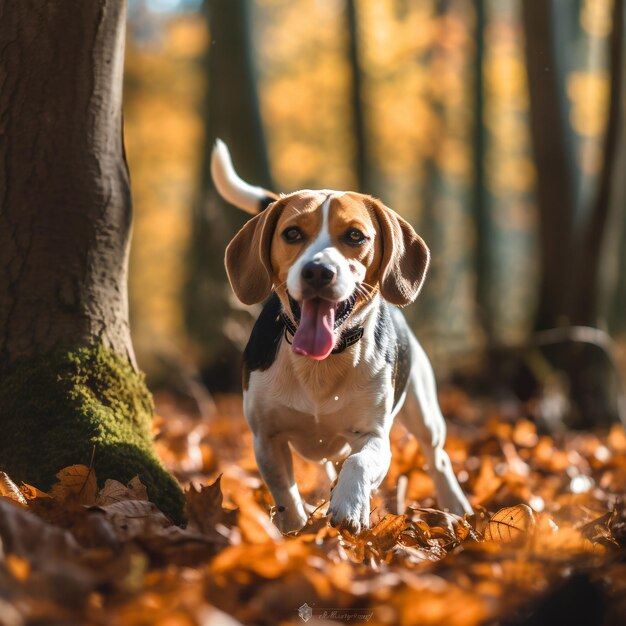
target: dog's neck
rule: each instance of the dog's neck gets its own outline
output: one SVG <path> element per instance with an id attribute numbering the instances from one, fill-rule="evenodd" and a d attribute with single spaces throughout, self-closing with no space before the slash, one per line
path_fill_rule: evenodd
<path id="1" fill-rule="evenodd" d="M 370 354 L 373 346 L 373 337 L 376 320 L 381 302 L 380 296 L 377 292 L 370 301 L 361 306 L 342 323 L 336 330 L 337 337 L 341 337 L 345 333 L 357 328 L 364 329 L 359 341 L 347 346 L 340 353 L 332 353 L 326 358 L 322 360 L 316 360 L 296 354 L 292 349 L 288 341 L 281 342 L 280 351 L 302 386 L 319 397 L 325 395 L 333 393 L 333 389 L 341 387 L 345 380 L 345 376 Z M 288 304 L 288 300 L 281 297 L 284 312 L 295 326 L 296 321 Z"/>

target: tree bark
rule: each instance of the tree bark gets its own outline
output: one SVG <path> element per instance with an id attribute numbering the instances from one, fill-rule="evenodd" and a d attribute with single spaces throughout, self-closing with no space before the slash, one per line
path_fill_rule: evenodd
<path id="1" fill-rule="evenodd" d="M 68 464 L 89 462 L 93 455 L 97 477 L 128 480 L 138 473 L 155 501 L 178 517 L 182 500 L 179 489 L 153 453 L 150 428 L 153 401 L 136 369 L 128 322 L 127 269 L 132 216 L 129 181 L 122 135 L 122 88 L 126 7 L 124 0 L 69 0 L 45 3 L 39 0 L 0 0 L 0 297 L 0 464 L 12 477 L 45 488 L 53 481 L 55 472 Z"/>
<path id="2" fill-rule="evenodd" d="M 5 0 L 0 3 L 0 31 L 2 54 L 0 104 L 0 266 L 4 279 L 0 284 L 0 357 L 4 362 L 26 358 L 65 344 L 101 340 L 103 344 L 135 362 L 129 333 L 126 282 L 131 214 L 130 188 L 123 147 L 121 111 L 125 10 L 122 2 L 69 1 L 52 3 L 24 0 Z"/>

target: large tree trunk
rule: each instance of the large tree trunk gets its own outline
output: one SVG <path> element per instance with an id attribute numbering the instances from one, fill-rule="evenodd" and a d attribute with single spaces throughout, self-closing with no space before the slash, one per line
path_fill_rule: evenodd
<path id="1" fill-rule="evenodd" d="M 211 151 L 216 137 L 227 142 L 237 170 L 244 180 L 272 189 L 272 185 L 258 100 L 251 31 L 251 3 L 247 0 L 206 0 L 205 5 L 211 39 L 207 62 L 208 92 L 205 108 L 205 149 L 200 192 L 194 213 L 186 305 L 187 328 L 199 347 L 203 378 L 211 389 L 237 389 L 240 384 L 240 363 L 241 341 L 248 334 L 244 327 L 253 320 L 235 301 L 226 276 L 223 259 L 226 245 L 250 216 L 222 200 L 213 185 L 210 172 Z"/>
<path id="2" fill-rule="evenodd" d="M 124 0 L 66 0 L 62 2 L 41 2 L 37 0 L 0 0 L 0 258 L 0 465 L 15 478 L 45 488 L 53 481 L 55 472 L 72 463 L 89 463 L 93 454 L 97 477 L 128 480 L 138 473 L 148 487 L 152 498 L 174 516 L 180 513 L 181 493 L 155 457 L 151 441 L 152 400 L 136 368 L 129 330 L 126 278 L 132 214 L 128 173 L 124 152 L 121 109 L 126 7 Z"/>
<path id="3" fill-rule="evenodd" d="M 126 279 L 131 208 L 129 182 L 123 152 L 121 124 L 124 18 L 122 2 L 73 2 L 51 3 L 5 0 L 0 6 L 3 44 L 0 113 L 2 128 L 0 187 L 2 193 L 0 264 L 7 278 L 0 285 L 0 357 L 11 361 L 32 356 L 64 344 L 90 341 L 98 335 L 104 344 L 133 360 L 127 313 Z"/>

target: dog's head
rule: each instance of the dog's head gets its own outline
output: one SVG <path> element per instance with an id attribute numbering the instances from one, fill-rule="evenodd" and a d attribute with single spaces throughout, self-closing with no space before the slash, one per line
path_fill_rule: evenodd
<path id="1" fill-rule="evenodd" d="M 390 303 L 402 306 L 413 302 L 419 293 L 429 262 L 428 248 L 409 223 L 379 201 L 363 194 L 305 190 L 281 197 L 246 224 L 230 243 L 226 251 L 226 268 L 234 292 L 244 304 L 261 303 L 274 288 L 286 306 L 290 295 L 301 307 L 300 324 L 293 343 L 295 352 L 317 359 L 327 358 L 337 339 L 336 316 L 355 312 L 378 293 Z"/>

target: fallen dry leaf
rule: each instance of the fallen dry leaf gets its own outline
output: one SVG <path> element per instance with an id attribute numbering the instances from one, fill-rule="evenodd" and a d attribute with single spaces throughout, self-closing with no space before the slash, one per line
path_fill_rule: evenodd
<path id="1" fill-rule="evenodd" d="M 237 523 L 237 510 L 230 510 L 222 508 L 223 498 L 221 487 L 221 474 L 212 484 L 201 486 L 199 490 L 192 483 L 185 493 L 185 513 L 189 526 L 205 533 L 212 532 L 218 523 L 231 526 Z"/>
<path id="2" fill-rule="evenodd" d="M 26 505 L 27 503 L 26 499 L 20 490 L 5 472 L 0 472 L 0 496 L 6 497 L 22 505 Z"/>
<path id="3" fill-rule="evenodd" d="M 362 533 L 362 540 L 371 543 L 374 547 L 382 552 L 389 550 L 395 545 L 400 535 L 407 527 L 407 518 L 403 515 L 395 515 L 388 513 L 371 529 Z"/>
<path id="4" fill-rule="evenodd" d="M 597 543 L 619 547 L 619 543 L 613 536 L 612 524 L 617 516 L 615 509 L 611 510 L 583 525 L 581 529 L 582 534 L 593 543 Z"/>
<path id="5" fill-rule="evenodd" d="M 479 505 L 483 505 L 490 500 L 503 484 L 503 479 L 496 474 L 493 459 L 490 455 L 480 458 L 480 471 L 478 477 L 474 483 L 474 496 L 472 502 L 474 506 Z"/>
<path id="6" fill-rule="evenodd" d="M 142 500 L 125 500 L 99 507 L 93 507 L 103 512 L 107 520 L 111 522 L 119 537 L 123 539 L 127 539 L 132 538 L 142 533 L 148 528 L 164 528 L 172 525 L 170 520 L 151 502 Z"/>
<path id="7" fill-rule="evenodd" d="M 148 500 L 147 488 L 142 484 L 138 476 L 135 476 L 126 486 L 118 481 L 111 479 L 107 479 L 102 489 L 98 492 L 95 504 L 99 506 L 105 506 L 127 500 Z"/>
<path id="8" fill-rule="evenodd" d="M 525 539 L 531 536 L 535 529 L 535 518 L 533 510 L 527 505 L 523 504 L 519 504 L 512 507 L 506 507 L 501 509 L 494 515 L 489 520 L 484 533 L 485 540 L 503 543 L 509 543 Z"/>
<path id="9" fill-rule="evenodd" d="M 197 445 L 213 447 L 216 468 L 193 476 L 196 486 L 186 488 L 187 528 L 178 528 L 149 500 L 138 478 L 126 485 L 110 480 L 97 492 L 94 478 L 83 465 L 60 474 L 60 486 L 51 497 L 30 487 L 20 487 L 27 504 L 0 497 L 0 587 L 3 599 L 23 623 L 109 623 L 124 626 L 198 624 L 227 614 L 239 623 L 302 624 L 298 611 L 306 603 L 318 620 L 358 620 L 390 626 L 394 624 L 478 626 L 485 623 L 506 622 L 582 570 L 609 591 L 606 601 L 612 615 L 626 615 L 622 561 L 626 542 L 626 508 L 620 498 L 626 488 L 626 457 L 615 452 L 622 444 L 621 432 L 614 428 L 610 434 L 570 434 L 559 440 L 537 434 L 532 424 L 512 426 L 494 416 L 460 436 L 450 429 L 451 456 L 466 492 L 484 503 L 469 520 L 434 508 L 433 483 L 421 479 L 423 458 L 416 442 L 397 432 L 392 438 L 392 450 L 400 452 L 387 480 L 372 497 L 373 527 L 356 535 L 330 527 L 324 514 L 329 485 L 317 466 L 298 461 L 294 465 L 304 497 L 316 509 L 306 527 L 296 535 L 283 536 L 271 522 L 272 501 L 256 470 L 249 431 L 240 413 L 240 397 L 221 402 L 208 430 L 183 411 L 162 417 L 160 446 L 167 446 L 170 423 L 177 438 L 186 432 L 211 433 Z M 408 475 L 405 515 L 396 515 L 398 477 Z M 171 462 L 187 476 L 184 452 Z M 579 492 L 572 490 L 573 478 L 592 486 Z"/>
<path id="10" fill-rule="evenodd" d="M 28 500 L 32 500 L 38 498 L 50 498 L 50 495 L 43 491 L 31 485 L 24 483 L 23 482 L 19 488 L 24 497 Z"/>
<path id="11" fill-rule="evenodd" d="M 80 553 L 81 549 L 73 536 L 70 532 L 49 524 L 15 504 L 7 501 L 0 500 L 0 537 L 5 554 L 14 554 L 33 562 L 41 562 L 52 557 L 57 557 L 71 559 Z"/>
<path id="12" fill-rule="evenodd" d="M 62 502 L 71 502 L 79 504 L 90 505 L 96 503 L 97 486 L 97 482 L 94 470 L 83 465 L 78 464 L 67 467 L 63 469 L 56 474 L 58 481 L 52 488 L 50 494 L 52 497 Z"/>
<path id="13" fill-rule="evenodd" d="M 457 515 L 436 509 L 408 507 L 408 518 L 415 531 L 426 539 L 441 540 L 443 545 L 452 547 L 465 539 L 469 534 L 471 527 L 469 523 L 463 518 Z"/>

